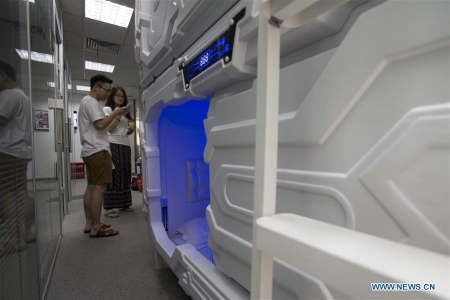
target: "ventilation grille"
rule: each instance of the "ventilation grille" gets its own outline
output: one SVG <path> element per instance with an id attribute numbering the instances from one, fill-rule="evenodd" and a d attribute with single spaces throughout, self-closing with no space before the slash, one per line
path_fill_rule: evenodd
<path id="1" fill-rule="evenodd" d="M 117 55 L 119 54 L 120 46 L 119 44 L 116 44 L 98 40 L 89 38 L 86 38 L 86 49 L 95 49 L 93 50 L 100 49 L 104 49 L 108 51 Z"/>

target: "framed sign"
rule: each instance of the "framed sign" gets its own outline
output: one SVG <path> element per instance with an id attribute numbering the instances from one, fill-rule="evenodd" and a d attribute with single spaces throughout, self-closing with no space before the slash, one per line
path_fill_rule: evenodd
<path id="1" fill-rule="evenodd" d="M 48 111 L 42 110 L 35 110 L 35 129 L 38 130 L 49 130 L 49 122 Z"/>

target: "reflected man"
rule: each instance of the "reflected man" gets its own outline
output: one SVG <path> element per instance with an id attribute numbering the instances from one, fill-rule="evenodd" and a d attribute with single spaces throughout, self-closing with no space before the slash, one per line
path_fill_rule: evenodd
<path id="1" fill-rule="evenodd" d="M 29 197 L 27 189 L 27 167 L 32 158 L 31 143 L 31 139 L 30 100 L 19 87 L 16 81 L 16 73 L 14 68 L 9 64 L 0 60 L 0 192 L 0 225 L 1 237 L 5 240 L 1 242 L 4 250 L 20 250 L 24 247 L 25 243 L 34 242 L 36 238 L 32 230 L 32 226 L 34 222 L 34 201 Z"/>

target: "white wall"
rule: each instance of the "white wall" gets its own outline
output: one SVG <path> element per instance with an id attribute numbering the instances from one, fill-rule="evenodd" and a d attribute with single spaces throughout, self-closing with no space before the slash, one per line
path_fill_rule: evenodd
<path id="1" fill-rule="evenodd" d="M 69 109 L 70 115 L 72 122 L 71 126 L 72 144 L 72 149 L 71 162 L 74 163 L 79 162 L 79 163 L 83 162 L 81 158 L 80 157 L 81 149 L 81 145 L 79 131 L 79 127 L 75 132 L 73 124 L 73 115 L 74 111 L 79 111 L 79 106 L 82 99 L 85 95 L 75 94 L 73 94 L 71 101 L 69 104 Z"/>
<path id="2" fill-rule="evenodd" d="M 49 109 L 48 108 L 48 98 L 54 98 L 54 91 L 33 90 L 32 101 L 33 116 L 35 110 L 44 110 L 48 111 L 49 119 L 49 130 L 33 130 L 34 138 L 35 172 L 36 178 L 52 178 L 56 177 L 55 169 L 55 165 L 57 158 L 54 145 L 55 145 L 54 138 L 54 111 Z M 28 167 L 28 178 L 32 178 L 31 174 L 32 170 Z M 33 128 L 35 127 L 34 122 L 34 116 L 33 119 Z"/>

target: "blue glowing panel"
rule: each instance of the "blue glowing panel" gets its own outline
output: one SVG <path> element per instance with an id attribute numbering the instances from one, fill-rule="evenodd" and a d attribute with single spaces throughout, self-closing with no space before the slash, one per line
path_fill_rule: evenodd
<path id="1" fill-rule="evenodd" d="M 196 57 L 184 67 L 182 68 L 184 80 L 185 85 L 189 85 L 191 80 L 199 75 L 206 70 L 215 63 L 223 59 L 228 58 L 223 62 L 226 64 L 232 60 L 232 56 L 235 32 L 238 21 L 242 19 L 245 13 L 245 9 L 244 9 L 236 15 L 233 19 L 233 23 L 228 30 L 212 43 L 203 51 Z"/>
<path id="2" fill-rule="evenodd" d="M 158 122 L 158 143 L 160 158 L 161 207 L 167 207 L 163 213 L 165 224 L 169 233 L 173 233 L 173 231 L 187 221 L 201 216 L 205 216 L 206 207 L 209 205 L 209 201 L 194 202 L 189 203 L 187 194 L 186 161 L 194 159 L 203 159 L 203 153 L 205 150 L 207 139 L 204 126 L 204 121 L 207 117 L 207 113 L 209 108 L 209 97 L 203 101 L 193 100 L 179 106 L 169 106 L 163 109 Z"/>

